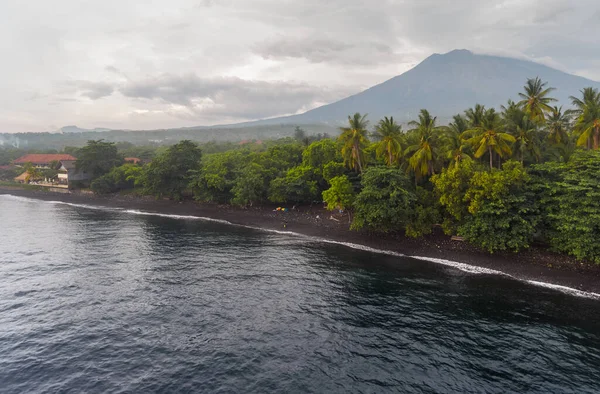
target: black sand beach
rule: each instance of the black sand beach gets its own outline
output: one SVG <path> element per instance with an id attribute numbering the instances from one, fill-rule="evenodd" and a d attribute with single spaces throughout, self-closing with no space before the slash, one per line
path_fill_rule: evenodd
<path id="1" fill-rule="evenodd" d="M 105 196 L 97 196 L 92 194 L 72 193 L 67 194 L 28 190 L 17 187 L 0 186 L 0 193 L 43 200 L 137 210 L 155 213 L 204 217 L 225 220 L 235 224 L 251 226 L 266 229 L 288 231 L 339 242 L 347 242 L 377 249 L 396 252 L 406 255 L 448 260 L 483 268 L 499 271 L 521 280 L 541 282 L 572 288 L 587 292 L 600 293 L 600 266 L 579 262 L 568 256 L 552 253 L 540 247 L 535 247 L 519 253 L 505 253 L 491 255 L 475 248 L 464 242 L 452 240 L 440 231 L 432 235 L 416 239 L 409 238 L 399 234 L 372 234 L 365 231 L 349 231 L 347 217 L 331 213 L 319 205 L 311 206 L 301 206 L 292 211 L 292 205 L 286 205 L 288 211 L 284 213 L 275 211 L 276 206 L 251 207 L 246 209 L 223 205 L 199 203 L 191 201 L 178 202 L 117 195 Z"/>

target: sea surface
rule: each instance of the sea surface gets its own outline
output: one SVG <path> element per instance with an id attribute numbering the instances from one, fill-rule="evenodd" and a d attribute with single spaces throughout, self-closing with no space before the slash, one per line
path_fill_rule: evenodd
<path id="1" fill-rule="evenodd" d="M 533 285 L 499 275 L 467 272 L 443 264 L 367 251 L 290 234 L 281 234 L 191 218 L 148 215 L 119 209 L 100 209 L 0 195 L 0 393 L 184 393 L 314 393 L 600 393 L 600 300 Z"/>

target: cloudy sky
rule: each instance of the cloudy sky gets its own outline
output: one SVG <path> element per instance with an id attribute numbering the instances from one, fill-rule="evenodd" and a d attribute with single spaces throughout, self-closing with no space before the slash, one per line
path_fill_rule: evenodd
<path id="1" fill-rule="evenodd" d="M 95 127 L 145 129 L 227 123 L 301 112 L 338 99 L 404 72 L 431 54 L 464 48 L 478 52 L 532 59 L 572 73 L 600 81 L 600 1 L 596 0 L 361 0 L 53 0 L 1 0 L 0 8 L 0 132 L 49 131 L 70 124 L 88 128 Z"/>

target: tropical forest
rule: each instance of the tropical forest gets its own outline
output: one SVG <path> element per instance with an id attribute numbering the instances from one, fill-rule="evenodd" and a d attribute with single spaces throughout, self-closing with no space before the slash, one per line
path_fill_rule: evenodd
<path id="1" fill-rule="evenodd" d="M 126 193 L 178 200 L 187 199 L 246 207 L 271 204 L 325 204 L 328 209 L 345 216 L 350 229 L 374 232 L 398 232 L 410 237 L 429 235 L 436 227 L 490 253 L 505 251 L 518 252 L 535 244 L 587 261 L 600 263 L 600 136 L 600 92 L 592 88 L 583 89 L 564 109 L 553 97 L 553 88 L 537 77 L 527 80 L 517 102 L 510 100 L 498 110 L 477 104 L 454 117 L 448 125 L 439 124 L 434 114 L 422 109 L 415 120 L 403 125 L 391 117 L 370 120 L 368 114 L 351 114 L 337 137 L 310 133 L 297 126 L 294 136 L 277 140 L 199 144 L 185 140 L 169 147 L 151 148 L 101 141 L 90 141 L 83 148 L 64 148 L 78 158 L 77 165 L 93 175 L 90 188 L 96 194 Z M 139 164 L 123 163 L 126 155 L 144 158 Z"/>

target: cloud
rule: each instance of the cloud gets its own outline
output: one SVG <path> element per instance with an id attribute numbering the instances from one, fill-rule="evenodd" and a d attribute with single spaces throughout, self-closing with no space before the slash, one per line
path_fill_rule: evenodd
<path id="1" fill-rule="evenodd" d="M 96 100 L 101 98 L 110 96 L 114 92 L 114 88 L 111 84 L 107 83 L 101 82 L 79 81 L 77 85 L 80 95 L 88 98 L 92 100 Z"/>
<path id="2" fill-rule="evenodd" d="M 171 0 L 168 5 L 159 0 L 121 0 L 38 2 L 34 8 L 20 0 L 2 0 L 0 4 L 0 15 L 9 15 L 0 26 L 0 46 L 8 55 L 0 64 L 0 131 L 42 130 L 57 124 L 74 124 L 91 129 L 99 123 L 121 128 L 181 126 L 287 114 L 340 98 L 404 72 L 431 54 L 463 48 L 482 53 L 503 54 L 540 61 L 565 70 L 598 79 L 598 46 L 600 3 L 596 0 L 384 0 L 377 2 L 358 0 Z"/>
<path id="3" fill-rule="evenodd" d="M 150 100 L 167 104 L 166 113 L 178 117 L 191 118 L 214 117 L 218 115 L 226 115 L 231 118 L 249 119 L 270 117 L 283 114 L 293 114 L 304 108 L 311 108 L 317 103 L 329 102 L 343 97 L 349 93 L 349 88 L 327 88 L 317 87 L 304 83 L 247 80 L 235 77 L 201 78 L 194 74 L 177 75 L 173 74 L 165 74 L 158 76 L 128 82 L 119 90 L 123 96 L 139 100 Z"/>
<path id="4" fill-rule="evenodd" d="M 282 37 L 257 44 L 254 49 L 255 53 L 266 59 L 285 60 L 291 58 L 304 59 L 314 63 L 328 62 L 340 65 L 371 65 L 378 63 L 394 61 L 403 58 L 396 54 L 390 45 L 382 42 L 348 42 L 316 36 L 303 38 L 289 37 Z"/>

